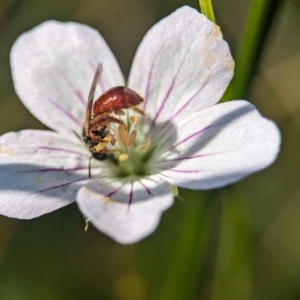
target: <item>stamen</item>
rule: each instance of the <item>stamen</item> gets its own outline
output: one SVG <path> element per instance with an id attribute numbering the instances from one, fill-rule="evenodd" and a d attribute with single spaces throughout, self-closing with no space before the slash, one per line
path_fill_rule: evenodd
<path id="1" fill-rule="evenodd" d="M 107 144 L 109 143 L 105 141 L 103 142 L 98 143 L 96 146 L 95 146 L 90 149 L 94 150 L 92 151 L 99 152 L 105 149 Z"/>
<path id="2" fill-rule="evenodd" d="M 151 140 L 152 139 L 148 138 L 146 144 L 141 148 L 141 152 L 144 153 L 146 153 L 149 148 L 151 145 Z"/>
<path id="3" fill-rule="evenodd" d="M 134 143 L 137 133 L 137 131 L 135 130 L 133 130 L 130 135 L 128 140 L 127 145 L 130 146 Z"/>
<path id="4" fill-rule="evenodd" d="M 115 137 L 111 134 L 109 134 L 111 133 L 107 134 L 106 138 L 108 139 L 110 144 L 114 146 L 116 142 L 116 141 Z"/>
<path id="5" fill-rule="evenodd" d="M 140 123 L 140 118 L 138 117 L 131 116 L 130 119 L 131 124 L 132 122 L 132 126 L 134 126 L 139 123 Z"/>
<path id="6" fill-rule="evenodd" d="M 129 158 L 129 154 L 122 153 L 119 157 L 119 160 L 120 162 L 125 161 Z"/>
<path id="7" fill-rule="evenodd" d="M 143 116 L 147 116 L 147 114 L 145 113 L 146 112 L 141 109 L 137 107 L 133 107 L 133 110 L 137 112 Z"/>
<path id="8" fill-rule="evenodd" d="M 118 128 L 118 132 L 119 134 L 120 140 L 125 146 L 127 145 L 128 137 L 128 132 L 125 124 L 120 124 Z"/>

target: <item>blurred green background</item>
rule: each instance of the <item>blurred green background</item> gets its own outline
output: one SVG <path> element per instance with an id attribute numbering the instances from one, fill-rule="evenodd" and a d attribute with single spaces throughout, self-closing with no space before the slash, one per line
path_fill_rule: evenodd
<path id="1" fill-rule="evenodd" d="M 92 227 L 84 233 L 84 221 L 75 204 L 45 216 L 29 221 L 15 220 L 0 216 L 0 299 L 17 300 L 22 299 L 115 299 L 119 300 L 160 299 L 208 299 L 259 300 L 300 299 L 300 36 L 300 0 L 285 0 L 277 2 L 263 21 L 261 33 L 267 33 L 259 42 L 254 67 L 255 74 L 244 96 L 257 106 L 263 115 L 277 122 L 282 132 L 282 150 L 277 161 L 269 168 L 251 176 L 234 185 L 211 192 L 181 191 L 184 202 L 176 200 L 175 205 L 164 214 L 156 232 L 139 243 L 128 246 L 119 245 Z M 128 76 L 132 58 L 139 43 L 146 31 L 159 20 L 184 4 L 200 9 L 197 0 L 63 0 L 0 0 L 0 134 L 27 128 L 44 128 L 23 106 L 14 92 L 9 65 L 9 50 L 18 35 L 47 19 L 70 20 L 88 24 L 100 31 L 115 54 L 125 75 Z M 238 55 L 249 12 L 255 0 L 213 0 L 217 21 L 230 45 L 234 58 Z"/>

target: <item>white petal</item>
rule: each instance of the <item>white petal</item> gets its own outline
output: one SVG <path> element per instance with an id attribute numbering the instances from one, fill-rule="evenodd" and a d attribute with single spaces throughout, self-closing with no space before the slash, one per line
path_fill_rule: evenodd
<path id="1" fill-rule="evenodd" d="M 78 139 L 69 135 L 63 135 L 48 131 L 29 130 L 25 130 L 15 133 L 11 132 L 0 137 L 0 214 L 17 218 L 27 219 L 39 216 L 57 209 L 75 201 L 76 194 L 79 188 L 88 181 L 88 172 L 89 152 L 83 147 Z"/>
<path id="2" fill-rule="evenodd" d="M 111 237 L 118 242 L 125 244 L 133 243 L 145 237 L 154 231 L 158 225 L 161 213 L 172 205 L 173 201 L 173 197 L 171 193 L 170 186 L 167 182 L 156 177 L 145 179 L 131 183 L 125 183 L 120 181 L 110 182 L 101 181 L 101 185 L 96 181 L 92 181 L 80 189 L 77 196 L 77 200 L 79 207 L 82 212 L 98 229 Z"/>
<path id="3" fill-rule="evenodd" d="M 232 183 L 254 172 L 262 169 L 270 165 L 276 158 L 279 151 L 280 143 L 280 133 L 277 127 L 273 122 L 262 117 L 253 105 L 245 101 L 234 101 L 223 103 L 203 110 L 190 116 L 177 125 L 177 129 L 178 135 L 174 144 L 161 158 L 161 162 L 156 165 L 157 172 L 161 172 L 162 176 L 171 183 L 178 186 L 195 189 L 207 189 L 219 187 Z"/>
<path id="4" fill-rule="evenodd" d="M 145 97 L 144 110 L 151 115 L 153 124 L 165 121 L 177 122 L 195 111 L 212 105 L 219 101 L 232 77 L 234 65 L 227 43 L 223 40 L 219 27 L 209 21 L 206 17 L 190 7 L 185 6 L 177 10 L 151 28 L 144 38 L 135 56 L 129 79 L 129 86 Z"/>
<path id="5" fill-rule="evenodd" d="M 16 91 L 20 98 L 33 115 L 49 127 L 60 132 L 74 131 L 81 134 L 83 120 L 89 91 L 97 65 L 101 62 L 103 66 L 103 74 L 96 95 L 113 86 L 124 85 L 123 77 L 115 58 L 100 34 L 95 30 L 87 26 L 71 22 L 65 23 L 54 21 L 47 21 L 20 36 L 12 47 L 11 60 L 12 73 Z"/>

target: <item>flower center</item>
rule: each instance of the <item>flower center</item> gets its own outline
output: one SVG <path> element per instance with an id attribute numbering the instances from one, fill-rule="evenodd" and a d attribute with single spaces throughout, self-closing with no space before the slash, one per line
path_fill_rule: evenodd
<path id="1" fill-rule="evenodd" d="M 121 124 L 111 124 L 109 132 L 103 142 L 97 145 L 97 150 L 105 149 L 111 156 L 106 160 L 110 165 L 109 167 L 114 177 L 145 176 L 150 174 L 149 162 L 152 156 L 153 149 L 150 138 L 144 137 L 142 130 L 141 118 L 136 116 L 131 116 L 127 113 L 126 117 L 128 121 Z"/>

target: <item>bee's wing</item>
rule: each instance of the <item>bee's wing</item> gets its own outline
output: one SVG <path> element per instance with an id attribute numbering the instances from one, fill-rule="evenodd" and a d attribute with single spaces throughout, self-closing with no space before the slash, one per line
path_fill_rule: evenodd
<path id="1" fill-rule="evenodd" d="M 92 109 L 94 96 L 96 88 L 98 84 L 101 79 L 102 72 L 103 70 L 102 63 L 99 63 L 95 73 L 94 77 L 90 90 L 88 98 L 88 101 L 85 116 L 84 126 L 83 128 L 85 136 L 89 136 L 90 135 L 89 130 L 90 132 L 90 122 Z"/>

